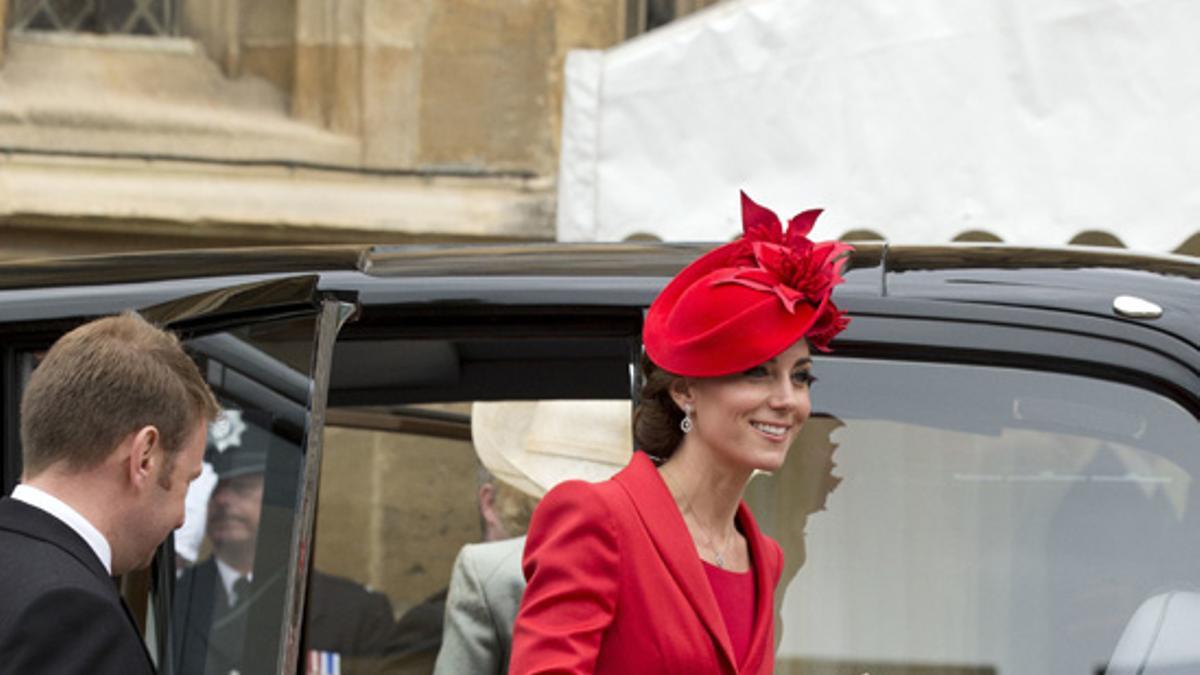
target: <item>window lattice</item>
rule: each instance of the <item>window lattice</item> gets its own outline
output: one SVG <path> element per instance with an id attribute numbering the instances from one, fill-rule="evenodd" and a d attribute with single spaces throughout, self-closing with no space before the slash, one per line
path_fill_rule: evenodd
<path id="1" fill-rule="evenodd" d="M 53 31 L 84 32 L 162 36 L 178 35 L 178 19 L 180 0 L 9 0 L 9 28 L 21 31 Z"/>

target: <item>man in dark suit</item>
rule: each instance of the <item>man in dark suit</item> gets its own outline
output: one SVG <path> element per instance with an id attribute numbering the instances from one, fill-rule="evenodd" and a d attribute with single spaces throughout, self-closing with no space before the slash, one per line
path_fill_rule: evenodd
<path id="1" fill-rule="evenodd" d="M 21 402 L 22 484 L 0 503 L 0 674 L 153 674 L 154 668 L 135 621 L 122 600 L 112 577 L 147 565 L 161 541 L 182 522 L 187 484 L 200 473 L 207 422 L 214 418 L 218 407 L 209 388 L 174 336 L 152 326 L 132 312 L 92 322 L 68 333 L 55 343 L 31 377 Z"/>
<path id="2" fill-rule="evenodd" d="M 219 479 L 209 499 L 205 531 L 214 555 L 180 574 L 174 596 L 174 655 L 177 675 L 222 675 L 243 670 L 255 637 L 248 634 L 247 618 L 258 597 L 266 597 L 266 586 L 283 583 L 282 570 L 255 570 L 255 557 L 263 504 L 267 448 L 284 441 L 268 432 L 270 422 L 250 412 L 225 411 L 237 431 L 227 434 L 213 432 L 206 455 Z M 373 672 L 383 667 L 382 655 L 399 650 L 396 627 L 389 599 L 352 581 L 314 570 L 311 574 L 305 625 L 306 658 L 338 663 L 332 670 L 343 674 Z M 307 668 L 305 672 L 327 672 Z"/>

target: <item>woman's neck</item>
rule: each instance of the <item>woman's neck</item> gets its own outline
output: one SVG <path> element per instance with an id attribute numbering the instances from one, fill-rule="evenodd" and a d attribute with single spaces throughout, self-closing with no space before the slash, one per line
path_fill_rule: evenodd
<path id="1" fill-rule="evenodd" d="M 689 509 L 702 528 L 706 529 L 714 539 L 724 540 L 734 527 L 734 518 L 750 476 L 751 472 L 728 468 L 712 461 L 710 457 L 687 443 L 686 440 L 659 470 L 683 513 Z"/>

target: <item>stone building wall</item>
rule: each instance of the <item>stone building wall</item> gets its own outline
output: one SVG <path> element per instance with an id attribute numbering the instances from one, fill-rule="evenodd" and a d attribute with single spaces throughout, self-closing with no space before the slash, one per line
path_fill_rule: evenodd
<path id="1" fill-rule="evenodd" d="M 182 0 L 179 36 L 105 35 L 75 32 L 0 31 L 0 258 L 197 247 L 290 243 L 545 240 L 554 236 L 554 205 L 565 56 L 573 48 L 604 48 L 646 29 L 647 0 Z M 450 565 L 461 544 L 480 537 L 473 454 L 469 441 L 435 441 L 385 433 L 331 427 L 322 482 L 327 488 L 318 516 L 315 561 L 322 568 L 386 591 L 400 612 L 446 585 Z M 674 14 L 686 13 L 715 0 L 672 0 Z M 0 27 L 14 9 L 37 0 L 0 0 Z"/>
<path id="2" fill-rule="evenodd" d="M 606 48 L 630 36 L 631 15 L 665 3 L 679 16 L 713 0 L 182 0 L 178 2 L 178 35 L 156 36 L 11 29 L 0 34 L 0 257 L 171 247 L 362 241 L 544 240 L 552 238 L 562 90 L 562 65 L 570 48 Z M 0 17 L 14 27 L 40 0 L 0 0 Z"/>

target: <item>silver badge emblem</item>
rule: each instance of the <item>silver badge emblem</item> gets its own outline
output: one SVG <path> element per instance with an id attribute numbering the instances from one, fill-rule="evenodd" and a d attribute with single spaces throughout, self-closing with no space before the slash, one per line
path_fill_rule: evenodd
<path id="1" fill-rule="evenodd" d="M 240 446 L 242 442 L 242 436 L 247 427 L 242 418 L 242 412 L 238 410 L 224 410 L 213 423 L 209 425 L 208 433 L 211 441 L 218 452 L 224 452 L 227 448 Z"/>

